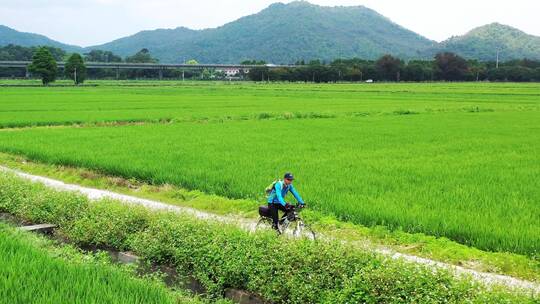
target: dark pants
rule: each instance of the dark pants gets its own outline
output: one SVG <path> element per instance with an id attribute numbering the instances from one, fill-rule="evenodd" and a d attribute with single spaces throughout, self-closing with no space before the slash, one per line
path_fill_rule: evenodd
<path id="1" fill-rule="evenodd" d="M 272 218 L 273 224 L 272 223 L 273 228 L 277 229 L 279 220 L 278 210 L 281 210 L 286 213 L 286 210 L 284 206 L 278 203 L 272 203 L 270 204 L 269 205 L 270 213 Z"/>

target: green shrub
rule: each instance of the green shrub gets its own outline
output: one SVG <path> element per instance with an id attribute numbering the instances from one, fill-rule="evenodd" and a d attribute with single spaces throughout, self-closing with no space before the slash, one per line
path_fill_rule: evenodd
<path id="1" fill-rule="evenodd" d="M 89 245 L 114 247 L 123 250 L 129 248 L 129 238 L 133 235 L 142 231 L 146 228 L 149 218 L 149 212 L 141 207 L 130 207 L 108 200 L 104 200 L 97 204 L 93 205 L 79 218 L 63 229 L 64 233 L 73 241 L 80 244 Z"/>
<path id="2" fill-rule="evenodd" d="M 11 176 L 0 173 L 0 183 L 2 186 L 0 189 L 0 212 L 9 212 L 24 220 L 32 222 L 38 222 L 55 223 L 62 226 L 67 227 L 77 218 L 87 211 L 88 203 L 88 199 L 83 196 L 65 192 L 58 192 L 47 188 L 41 184 L 21 183 L 14 182 Z"/>

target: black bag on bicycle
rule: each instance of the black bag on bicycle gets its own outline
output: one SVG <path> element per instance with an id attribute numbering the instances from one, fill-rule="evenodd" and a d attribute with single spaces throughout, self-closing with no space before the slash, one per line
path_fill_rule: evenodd
<path id="1" fill-rule="evenodd" d="M 271 215 L 270 208 L 266 205 L 264 206 L 260 206 L 259 209 L 259 215 L 262 217 L 271 217 Z"/>

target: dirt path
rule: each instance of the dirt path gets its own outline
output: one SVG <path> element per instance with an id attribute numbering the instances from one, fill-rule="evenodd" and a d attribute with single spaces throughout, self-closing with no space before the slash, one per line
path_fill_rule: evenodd
<path id="1" fill-rule="evenodd" d="M 200 211 L 192 208 L 175 206 L 160 202 L 117 193 L 109 191 L 84 187 L 77 185 L 69 184 L 56 180 L 44 177 L 29 174 L 2 166 L 0 166 L 0 170 L 12 173 L 22 178 L 35 182 L 41 183 L 51 188 L 62 191 L 70 191 L 82 193 L 92 200 L 96 200 L 107 198 L 118 200 L 128 204 L 139 205 L 155 210 L 179 212 L 187 213 L 200 219 L 216 221 L 236 224 L 247 230 L 253 231 L 256 224 L 254 221 L 245 219 L 243 220 L 227 216 L 222 216 Z M 458 276 L 469 276 L 481 283 L 488 285 L 504 285 L 511 288 L 523 289 L 532 292 L 536 294 L 540 294 L 540 284 L 504 275 L 482 272 L 470 269 L 416 256 L 399 253 L 387 248 L 379 248 L 371 249 L 378 253 L 389 257 L 393 259 L 400 259 L 405 261 L 449 270 L 453 272 Z"/>

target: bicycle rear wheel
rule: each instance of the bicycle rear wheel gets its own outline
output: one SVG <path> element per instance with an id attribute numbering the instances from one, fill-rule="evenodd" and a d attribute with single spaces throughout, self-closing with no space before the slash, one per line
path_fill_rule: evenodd
<path id="1" fill-rule="evenodd" d="M 264 217 L 261 217 L 257 223 L 254 229 L 254 232 L 267 229 L 271 229 L 272 227 L 272 220 L 268 218 Z"/>

